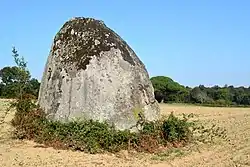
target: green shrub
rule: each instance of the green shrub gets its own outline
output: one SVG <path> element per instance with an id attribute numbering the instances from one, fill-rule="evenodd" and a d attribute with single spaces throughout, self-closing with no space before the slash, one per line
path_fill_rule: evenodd
<path id="1" fill-rule="evenodd" d="M 189 121 L 190 116 L 185 116 L 181 119 L 177 117 L 172 113 L 166 118 L 160 121 L 152 122 L 143 122 L 143 128 L 137 133 L 133 133 L 128 130 L 123 131 L 117 130 L 112 126 L 105 122 L 100 122 L 91 120 L 75 121 L 65 123 L 57 121 L 51 121 L 46 118 L 46 114 L 33 103 L 32 98 L 23 98 L 22 100 L 18 100 L 13 103 L 11 107 L 16 107 L 16 113 L 11 123 L 15 127 L 14 136 L 19 139 L 29 139 L 45 145 L 60 149 L 69 149 L 82 151 L 92 153 L 96 153 L 105 151 L 114 152 L 126 149 L 133 149 L 139 151 L 152 153 L 158 150 L 160 146 L 164 146 L 169 143 L 173 143 L 174 145 L 178 145 L 178 143 L 188 143 L 194 139 L 193 134 L 196 132 L 205 134 L 203 129 L 199 129 L 193 121 Z M 205 136 L 200 135 L 200 138 Z M 214 132 L 210 130 L 209 132 Z"/>
<path id="2" fill-rule="evenodd" d="M 157 122 L 145 122 L 143 126 L 143 128 L 141 132 L 141 133 L 151 135 L 158 135 L 159 133 L 160 130 L 161 132 L 161 124 L 158 120 Z"/>
<path id="3" fill-rule="evenodd" d="M 21 99 L 23 100 L 18 99 L 17 101 L 11 103 L 11 105 L 9 109 L 15 107 L 16 111 L 13 119 L 12 119 L 11 123 L 15 128 L 15 129 L 14 133 L 16 138 L 22 139 L 26 138 L 27 139 L 32 139 L 37 135 L 43 130 L 42 124 L 46 119 L 46 117 L 44 113 L 39 109 L 36 106 L 32 101 L 31 99 Z"/>
<path id="4" fill-rule="evenodd" d="M 179 118 L 174 116 L 173 111 L 165 121 L 163 121 L 162 129 L 164 134 L 164 138 L 168 141 L 172 142 L 179 141 L 177 142 L 184 141 L 189 141 L 192 137 L 192 132 L 190 129 L 190 127 L 194 126 L 192 122 L 188 122 L 188 120 L 185 116 L 183 119 L 179 119 Z"/>
<path id="5" fill-rule="evenodd" d="M 78 150 L 87 152 L 94 153 L 105 151 L 113 152 L 118 151 L 122 149 L 127 149 L 129 145 L 129 141 L 136 135 L 127 131 L 119 131 L 110 126 L 106 123 L 101 123 L 97 121 L 88 120 L 84 121 L 63 123 L 56 121 L 47 121 L 43 127 L 44 129 L 38 137 L 36 141 L 49 145 L 53 145 L 53 140 L 60 141 L 67 147 L 74 150 Z M 49 143 L 50 140 L 52 143 Z"/>

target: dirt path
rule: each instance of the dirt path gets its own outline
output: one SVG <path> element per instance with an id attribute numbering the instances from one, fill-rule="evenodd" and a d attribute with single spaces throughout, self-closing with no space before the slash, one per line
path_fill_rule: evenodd
<path id="1" fill-rule="evenodd" d="M 212 166 L 221 167 L 219 166 L 228 167 L 241 167 L 250 166 L 250 109 L 222 108 L 213 108 L 189 106 L 167 105 L 161 105 L 162 113 L 167 115 L 174 109 L 176 114 L 185 113 L 197 113 L 202 120 L 214 122 L 224 127 L 228 130 L 227 134 L 228 134 L 229 141 L 220 143 L 212 146 L 206 145 L 201 145 L 192 148 L 192 151 L 178 150 L 177 154 L 173 156 L 160 157 L 155 155 L 151 156 L 150 155 L 136 154 L 130 155 L 125 151 L 115 155 L 113 154 L 92 155 L 80 152 L 75 152 L 64 150 L 57 150 L 50 148 L 43 148 L 35 143 L 28 141 L 19 141 L 10 139 L 10 133 L 13 129 L 10 125 L 10 120 L 12 119 L 14 112 L 12 111 L 6 114 L 6 103 L 1 100 L 0 103 L 0 167 L 15 167 L 19 166 L 28 167 L 72 167 L 82 166 L 91 167 L 103 166 L 112 167 L 110 166 L 139 167 L 151 166 L 156 167 L 188 167 L 203 166 L 208 167 Z"/>

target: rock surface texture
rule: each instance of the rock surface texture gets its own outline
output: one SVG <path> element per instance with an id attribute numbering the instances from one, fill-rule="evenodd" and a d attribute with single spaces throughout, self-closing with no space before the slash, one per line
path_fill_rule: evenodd
<path id="1" fill-rule="evenodd" d="M 101 21 L 90 18 L 77 17 L 66 22 L 55 37 L 45 68 L 41 84 L 38 103 L 43 110 L 48 114 L 48 118 L 53 120 L 68 121 L 81 118 L 103 121 L 113 124 L 116 128 L 121 130 L 128 129 L 133 129 L 140 119 L 144 119 L 149 121 L 153 121 L 159 119 L 159 107 L 157 102 L 154 97 L 152 84 L 151 84 L 148 73 L 144 65 L 139 59 L 134 52 L 119 35 L 110 29 Z"/>

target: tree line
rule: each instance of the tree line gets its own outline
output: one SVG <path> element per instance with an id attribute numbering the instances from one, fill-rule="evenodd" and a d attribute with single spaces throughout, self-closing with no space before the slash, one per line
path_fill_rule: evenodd
<path id="1" fill-rule="evenodd" d="M 222 87 L 218 86 L 208 87 L 203 86 L 205 85 L 200 85 L 193 88 L 187 87 L 189 86 L 184 86 L 176 82 L 169 77 L 161 76 L 151 77 L 151 79 L 155 92 L 155 97 L 158 102 L 171 103 L 191 103 L 207 105 L 216 106 L 250 106 L 250 87 L 246 88 L 247 87 L 238 87 L 230 86 L 226 85 Z"/>
<path id="2" fill-rule="evenodd" d="M 205 87 L 204 85 L 200 85 L 193 88 L 186 86 L 181 85 L 170 78 L 165 76 L 157 76 L 150 79 L 153 85 L 155 97 L 158 102 L 171 103 L 190 103 L 206 105 L 217 106 L 250 106 L 250 87 L 238 87 L 230 86 L 226 85 L 222 87 L 217 86 L 209 87 Z M 30 73 L 27 69 L 27 62 L 25 62 L 23 57 L 19 58 L 20 57 L 15 47 L 12 50 L 12 55 L 15 61 L 16 65 L 11 67 L 7 66 L 0 69 L 0 97 L 5 98 L 18 98 L 18 95 L 28 95 L 37 98 L 39 93 L 40 83 L 37 79 L 31 77 Z"/>

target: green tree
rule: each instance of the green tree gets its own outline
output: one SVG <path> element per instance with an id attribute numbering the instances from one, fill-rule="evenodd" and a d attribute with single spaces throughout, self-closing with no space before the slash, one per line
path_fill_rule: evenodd
<path id="1" fill-rule="evenodd" d="M 227 101 L 225 102 L 229 102 L 232 101 L 232 97 L 233 98 L 230 93 L 230 90 L 227 88 L 219 88 L 221 89 L 217 90 L 215 97 L 215 100 L 222 100 L 220 99 Z"/>
<path id="2" fill-rule="evenodd" d="M 19 77 L 19 68 L 15 66 L 13 67 L 5 67 L 0 70 L 0 77 L 2 81 L 2 83 L 6 85 L 11 84 L 15 82 L 17 82 L 17 81 Z"/>
<path id="3" fill-rule="evenodd" d="M 178 83 L 172 80 L 171 78 L 163 76 L 156 76 L 158 77 L 153 77 L 152 76 L 151 81 L 155 90 L 155 94 L 157 94 L 157 97 L 163 97 L 164 102 L 181 102 L 185 99 L 187 99 L 186 97 L 188 93 L 186 92 L 188 92 L 186 88 Z"/>
<path id="4" fill-rule="evenodd" d="M 2 87 L 2 91 L 1 96 L 8 98 L 12 98 L 17 97 L 18 93 L 19 90 L 17 89 L 19 86 L 18 79 L 19 81 L 19 68 L 15 66 L 13 67 L 4 67 L 4 68 L 0 70 L 0 75 Z"/>
<path id="5" fill-rule="evenodd" d="M 40 85 L 40 83 L 37 79 L 33 78 L 28 82 L 28 83 L 25 89 L 26 94 L 27 93 L 35 96 L 38 97 Z"/>
<path id="6" fill-rule="evenodd" d="M 13 84 L 4 85 L 2 89 L 2 97 L 9 98 L 14 98 L 18 97 L 19 93 L 19 88 L 18 90 L 19 86 L 18 83 L 11 83 Z"/>
<path id="7" fill-rule="evenodd" d="M 24 57 L 20 57 L 20 54 L 19 56 L 18 52 L 14 46 L 12 50 L 12 55 L 16 64 L 18 68 L 18 75 L 17 80 L 19 92 L 19 96 L 21 96 L 18 98 L 22 99 L 23 94 L 28 82 L 29 82 L 30 76 L 30 74 L 28 70 L 27 69 L 27 63 L 24 59 Z"/>
<path id="8" fill-rule="evenodd" d="M 240 102 L 244 105 L 250 105 L 250 95 L 245 94 L 243 97 L 242 101 Z"/>
<path id="9" fill-rule="evenodd" d="M 212 99 L 208 97 L 207 93 L 206 92 L 201 90 L 200 87 L 196 87 L 192 89 L 190 93 L 191 98 L 193 102 L 198 103 L 202 103 L 200 104 L 207 103 L 211 103 Z"/>
<path id="10" fill-rule="evenodd" d="M 235 87 L 231 85 L 229 87 L 226 83 L 223 87 L 216 85 L 212 87 L 205 87 L 204 85 L 200 85 L 194 88 L 193 89 L 187 86 L 185 87 L 182 85 L 172 80 L 171 78 L 163 76 L 157 76 L 151 78 L 151 81 L 155 90 L 155 97 L 158 102 L 164 101 L 165 102 L 198 103 L 205 104 L 210 104 L 223 106 L 224 104 L 225 106 L 232 105 L 250 105 L 250 87 L 247 88 L 243 87 Z"/>
<path id="11" fill-rule="evenodd" d="M 0 83 L 0 97 L 4 96 L 3 95 L 3 92 L 4 84 L 2 83 Z"/>
<path id="12" fill-rule="evenodd" d="M 245 91 L 243 87 L 238 87 L 240 88 L 235 88 L 234 93 L 233 100 L 231 100 L 237 104 L 242 104 L 243 103 L 244 95 L 245 95 Z"/>

